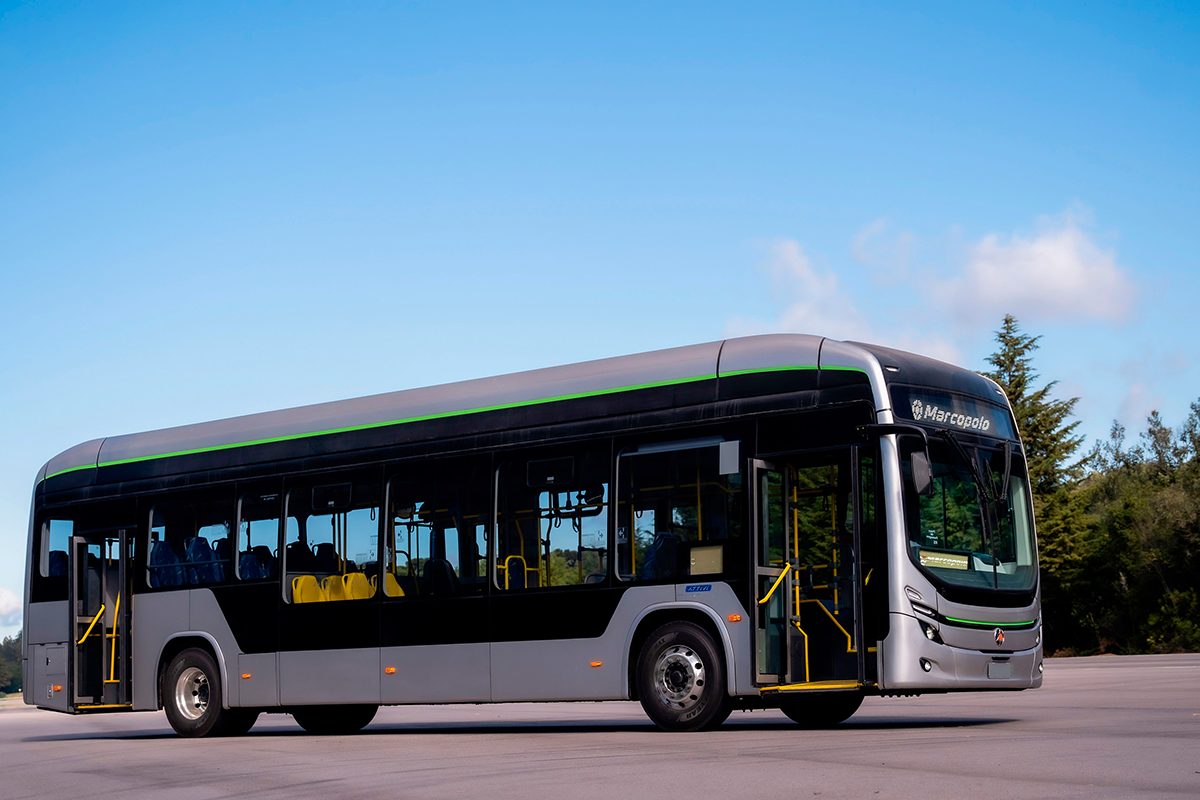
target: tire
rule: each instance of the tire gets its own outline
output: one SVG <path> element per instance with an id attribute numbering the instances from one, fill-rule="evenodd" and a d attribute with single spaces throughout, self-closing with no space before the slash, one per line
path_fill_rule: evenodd
<path id="1" fill-rule="evenodd" d="M 259 712 L 249 709 L 224 709 L 220 672 L 214 657 L 204 649 L 190 648 L 181 652 L 172 659 L 164 673 L 161 688 L 161 696 L 168 721 L 178 735 L 186 737 L 199 737 L 242 734 L 249 730 L 256 720 Z"/>
<path id="2" fill-rule="evenodd" d="M 642 646 L 637 660 L 635 678 L 639 698 L 645 712 L 658 727 L 666 731 L 685 732 L 717 728 L 728 716 L 733 706 L 725 690 L 724 664 L 720 651 L 708 633 L 698 625 L 688 622 L 672 622 L 657 628 Z"/>
<path id="3" fill-rule="evenodd" d="M 377 713 L 378 705 L 331 705 L 329 706 L 311 706 L 292 709 L 292 713 L 297 723 L 308 733 L 322 735 L 342 735 L 356 733 L 369 724 Z"/>
<path id="4" fill-rule="evenodd" d="M 807 728 L 824 728 L 836 725 L 851 717 L 859 708 L 863 701 L 863 694 L 859 692 L 836 692 L 831 693 L 804 695 L 786 698 L 780 707 L 786 716 L 801 726 Z"/>
<path id="5" fill-rule="evenodd" d="M 218 736 L 242 736 L 249 732 L 257 720 L 261 712 L 257 709 L 240 709 L 226 709 Z"/>

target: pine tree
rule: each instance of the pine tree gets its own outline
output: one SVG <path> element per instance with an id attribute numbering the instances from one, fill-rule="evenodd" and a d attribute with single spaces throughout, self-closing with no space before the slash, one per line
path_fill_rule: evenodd
<path id="1" fill-rule="evenodd" d="M 1038 374 L 1032 367 L 1032 354 L 1039 346 L 1040 336 L 1030 336 L 1022 332 L 1014 316 L 1006 315 L 996 336 L 998 348 L 987 360 L 994 369 L 984 374 L 997 382 L 1009 398 L 1023 444 L 1032 491 L 1039 538 L 1039 554 L 1043 572 L 1042 589 L 1048 653 L 1062 647 L 1080 646 L 1085 638 L 1080 621 L 1086 610 L 1076 606 L 1077 584 L 1087 578 L 1080 575 L 1079 564 L 1089 544 L 1079 503 L 1068 489 L 1081 476 L 1086 459 L 1075 458 L 1084 438 L 1075 432 L 1080 422 L 1069 420 L 1079 398 L 1053 399 L 1051 395 L 1057 380 L 1037 387 Z"/>
<path id="2" fill-rule="evenodd" d="M 1031 365 L 1032 354 L 1039 346 L 1040 336 L 1029 336 L 1022 332 L 1014 316 L 1006 315 L 996 337 L 999 349 L 986 359 L 994 367 L 993 371 L 983 373 L 997 382 L 1006 393 L 1012 405 L 1027 457 L 1029 474 L 1035 496 L 1045 496 L 1080 476 L 1085 460 L 1073 460 L 1083 441 L 1083 436 L 1075 433 L 1080 421 L 1067 421 L 1072 414 L 1079 398 L 1051 399 L 1051 393 L 1058 381 L 1052 381 L 1039 388 L 1034 388 L 1038 375 Z"/>

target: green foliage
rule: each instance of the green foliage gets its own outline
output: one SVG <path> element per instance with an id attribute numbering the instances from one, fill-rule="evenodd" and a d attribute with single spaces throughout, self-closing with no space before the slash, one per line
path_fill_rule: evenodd
<path id="1" fill-rule="evenodd" d="M 1200 425 L 1200 405 L 1198 401 L 1178 433 L 1165 425 L 1157 411 L 1150 414 L 1139 444 L 1127 445 L 1124 427 L 1114 424 L 1108 440 L 1092 449 L 1094 471 L 1074 487 L 1074 495 L 1085 511 L 1092 547 L 1080 557 L 1079 569 L 1086 569 L 1098 585 L 1091 598 L 1097 607 L 1094 649 L 1118 652 L 1164 652 L 1200 649 L 1200 504 L 1200 449 L 1196 432 Z"/>
<path id="2" fill-rule="evenodd" d="M 21 689 L 21 654 L 22 648 L 21 635 L 19 632 L 16 636 L 4 638 L 0 643 L 0 695 L 11 693 L 19 693 Z"/>
<path id="3" fill-rule="evenodd" d="M 1023 334 L 1013 316 L 1006 316 L 997 337 L 999 348 L 987 361 L 995 368 L 988 374 L 1008 392 L 1026 450 L 1037 518 L 1047 650 L 1078 653 L 1105 652 L 1130 653 L 1200 650 L 1200 401 L 1193 403 L 1187 420 L 1176 431 L 1166 425 L 1157 411 L 1150 414 L 1137 442 L 1130 444 L 1123 426 L 1114 423 L 1107 441 L 1097 443 L 1083 459 L 1075 458 L 1083 438 L 1074 433 L 1078 422 L 1070 421 L 1077 399 L 1055 400 L 1050 397 L 1054 381 L 1038 388 L 1031 358 L 1040 338 Z"/>

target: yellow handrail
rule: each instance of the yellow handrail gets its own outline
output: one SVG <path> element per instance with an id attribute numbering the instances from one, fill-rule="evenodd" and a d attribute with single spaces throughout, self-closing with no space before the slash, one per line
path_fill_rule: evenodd
<path id="1" fill-rule="evenodd" d="M 117 683 L 115 676 L 115 657 L 116 653 L 121 596 L 118 592 L 114 607 L 114 618 L 112 630 L 108 637 L 112 640 L 110 646 L 110 674 L 107 683 Z"/>
<path id="2" fill-rule="evenodd" d="M 77 641 L 77 645 L 82 645 L 89 636 L 92 630 L 103 614 L 105 610 L 105 605 L 101 604 L 100 608 L 92 619 L 88 627 L 82 637 Z"/>
<path id="3" fill-rule="evenodd" d="M 758 605 L 765 605 L 781 583 L 787 576 L 789 570 L 785 569 L 780 574 L 775 582 L 765 596 L 758 601 Z"/>

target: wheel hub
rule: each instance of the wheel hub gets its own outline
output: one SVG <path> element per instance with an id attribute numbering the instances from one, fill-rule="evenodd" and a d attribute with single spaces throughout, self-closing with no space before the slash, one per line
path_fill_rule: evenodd
<path id="1" fill-rule="evenodd" d="M 174 695 L 175 707 L 182 716 L 190 720 L 196 720 L 200 718 L 207 712 L 210 698 L 210 687 L 207 675 L 200 669 L 196 667 L 189 667 L 181 672 L 176 683 Z"/>
<path id="2" fill-rule="evenodd" d="M 694 649 L 678 645 L 674 645 L 663 650 L 655 662 L 654 683 L 659 699 L 663 704 L 682 710 L 689 709 L 699 703 L 705 682 L 705 666 Z"/>

